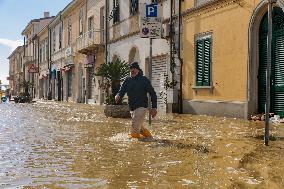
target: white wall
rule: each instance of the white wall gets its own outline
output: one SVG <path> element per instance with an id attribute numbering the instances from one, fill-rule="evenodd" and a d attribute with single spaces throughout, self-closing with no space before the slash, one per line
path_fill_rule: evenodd
<path id="1" fill-rule="evenodd" d="M 123 40 L 119 41 L 109 45 L 109 51 L 110 49 L 108 60 L 111 61 L 114 55 L 116 55 L 123 60 L 127 61 L 128 63 L 130 51 L 134 47 L 136 47 L 139 52 L 140 57 L 140 61 L 139 63 L 141 68 L 145 73 L 145 60 L 148 56 L 149 58 L 150 50 L 150 46 L 149 39 L 140 38 L 140 35 L 136 35 Z M 156 56 L 165 54 L 169 52 L 169 45 L 165 39 L 154 39 L 153 42 L 153 56 Z"/>

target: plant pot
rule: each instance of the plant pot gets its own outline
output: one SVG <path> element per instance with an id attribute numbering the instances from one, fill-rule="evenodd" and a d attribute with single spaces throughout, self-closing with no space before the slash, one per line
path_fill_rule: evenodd
<path id="1" fill-rule="evenodd" d="M 129 118 L 131 117 L 129 107 L 128 105 L 106 105 L 104 111 L 104 112 L 107 117 L 120 118 Z"/>

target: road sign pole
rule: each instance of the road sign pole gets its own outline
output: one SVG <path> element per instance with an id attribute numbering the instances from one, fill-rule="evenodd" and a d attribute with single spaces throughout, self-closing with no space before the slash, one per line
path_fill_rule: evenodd
<path id="1" fill-rule="evenodd" d="M 150 38 L 149 37 L 150 41 L 150 46 L 149 61 L 149 79 L 151 83 L 152 77 L 152 40 L 154 39 Z M 148 95 L 148 99 L 149 115 L 149 125 L 151 125 L 151 109 L 152 107 L 150 95 Z"/>
<path id="2" fill-rule="evenodd" d="M 267 44 L 267 61 L 266 80 L 266 94 L 265 113 L 265 133 L 264 135 L 265 145 L 268 146 L 269 140 L 269 120 L 270 102 L 270 87 L 271 81 L 270 83 L 271 65 L 271 51 L 272 33 L 272 2 L 273 1 L 269 0 L 268 7 L 268 25 Z"/>

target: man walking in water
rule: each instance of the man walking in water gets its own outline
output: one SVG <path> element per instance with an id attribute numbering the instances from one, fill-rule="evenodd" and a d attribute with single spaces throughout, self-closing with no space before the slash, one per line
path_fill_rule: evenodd
<path id="1" fill-rule="evenodd" d="M 149 93 L 151 97 L 152 106 L 150 110 L 150 113 L 153 119 L 157 113 L 157 96 L 149 80 L 144 76 L 142 71 L 139 66 L 138 62 L 134 62 L 129 65 L 131 76 L 126 78 L 121 87 L 118 93 L 115 97 L 116 104 L 120 101 L 127 92 L 128 97 L 128 101 L 131 112 L 132 122 L 130 137 L 135 138 L 140 138 L 151 137 L 151 133 L 143 124 L 145 118 L 146 112 L 148 106 L 148 102 L 147 93 Z"/>

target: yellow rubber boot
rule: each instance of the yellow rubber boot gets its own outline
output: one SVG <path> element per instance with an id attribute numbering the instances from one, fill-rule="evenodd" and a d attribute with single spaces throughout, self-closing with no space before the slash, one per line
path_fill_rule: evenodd
<path id="1" fill-rule="evenodd" d="M 129 136 L 131 138 L 141 138 L 142 136 L 140 134 L 136 133 L 130 133 Z"/>
<path id="2" fill-rule="evenodd" d="M 151 137 L 152 136 L 149 130 L 145 129 L 143 129 L 142 128 L 141 133 L 144 137 Z"/>

